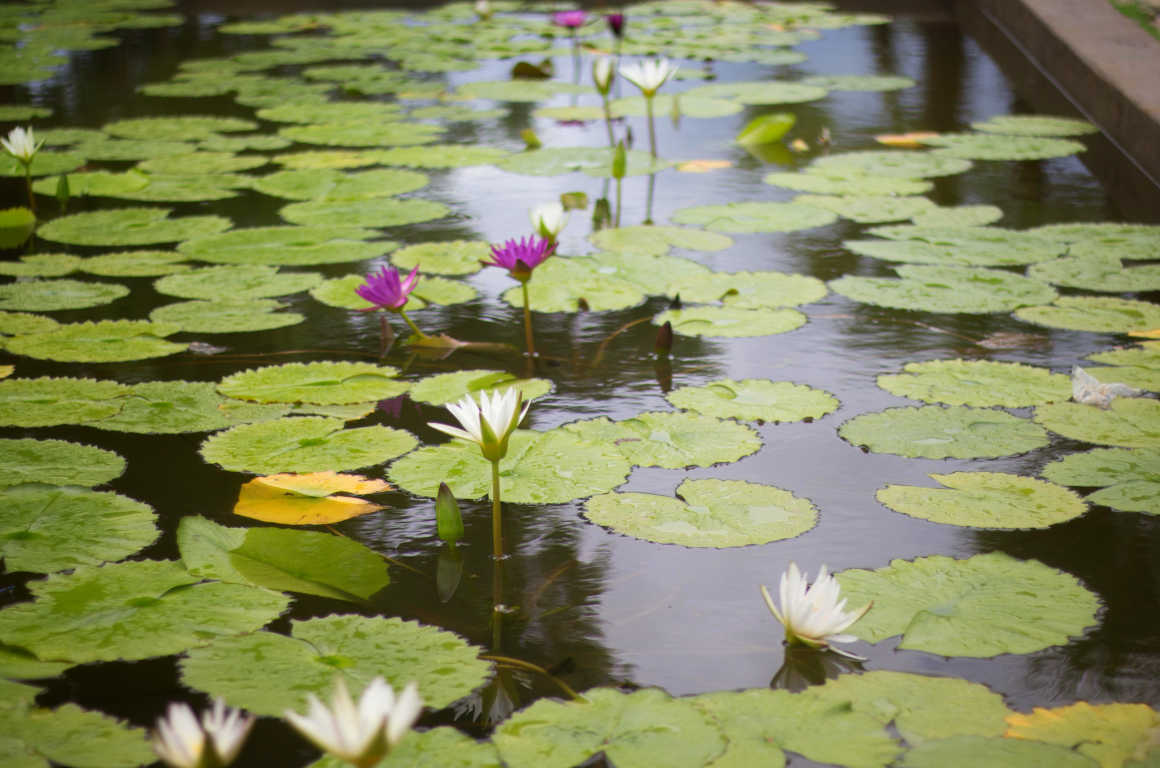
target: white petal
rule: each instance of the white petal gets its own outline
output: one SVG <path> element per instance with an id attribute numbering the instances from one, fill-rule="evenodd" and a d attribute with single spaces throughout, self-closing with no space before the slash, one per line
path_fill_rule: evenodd
<path id="1" fill-rule="evenodd" d="M 410 729 L 418 718 L 423 708 L 423 703 L 418 693 L 416 681 L 409 682 L 398 700 L 389 720 L 386 733 L 388 744 L 392 747 L 397 744 Z"/>

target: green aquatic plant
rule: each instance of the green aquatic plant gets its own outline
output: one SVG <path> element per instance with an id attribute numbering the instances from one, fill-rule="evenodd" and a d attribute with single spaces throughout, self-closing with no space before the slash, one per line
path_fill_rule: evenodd
<path id="1" fill-rule="evenodd" d="M 513 238 L 506 241 L 500 246 L 491 246 L 491 260 L 483 263 L 487 266 L 496 266 L 507 270 L 509 275 L 520 283 L 523 297 L 524 324 L 526 349 L 529 358 L 536 358 L 531 316 L 531 304 L 528 292 L 528 283 L 532 276 L 534 269 L 555 253 L 554 241 L 546 237 L 531 236 L 517 240 Z M 566 218 L 561 205 L 557 216 L 553 216 L 553 223 L 561 229 Z M 532 218 L 537 227 L 545 229 L 542 216 Z"/>
<path id="2" fill-rule="evenodd" d="M 622 65 L 619 69 L 620 75 L 637 87 L 641 92 L 645 100 L 650 144 L 650 151 L 653 158 L 657 157 L 657 151 L 653 107 L 653 99 L 660 87 L 677 72 L 679 67 L 664 57 Z"/>
<path id="3" fill-rule="evenodd" d="M 37 143 L 32 127 L 26 128 L 17 127 L 12 129 L 6 138 L 0 138 L 0 146 L 23 166 L 30 209 L 35 213 L 36 208 L 31 179 L 31 165 L 34 158 L 44 143 L 43 138 Z"/>

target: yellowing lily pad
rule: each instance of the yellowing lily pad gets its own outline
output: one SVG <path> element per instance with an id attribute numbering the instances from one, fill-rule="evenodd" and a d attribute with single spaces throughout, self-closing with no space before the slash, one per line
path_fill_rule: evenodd
<path id="1" fill-rule="evenodd" d="M 816 525 L 817 511 L 810 502 L 775 487 L 735 480 L 689 479 L 678 487 L 676 495 L 684 500 L 644 493 L 611 493 L 593 497 L 585 505 L 585 516 L 593 522 L 621 533 L 650 541 L 688 546 L 721 548 L 761 544 L 795 537 Z"/>
<path id="2" fill-rule="evenodd" d="M 258 477 L 252 482 L 300 495 L 310 497 L 321 498 L 337 493 L 360 495 L 379 493 L 390 490 L 392 486 L 384 481 L 356 475 L 329 471 L 301 474 L 287 473 Z"/>
<path id="3" fill-rule="evenodd" d="M 243 485 L 233 511 L 236 515 L 282 525 L 327 525 L 378 511 L 383 506 L 351 496 L 331 496 L 300 493 L 266 485 L 261 479 L 256 479 Z"/>
<path id="4" fill-rule="evenodd" d="M 204 459 L 232 471 L 268 474 L 283 472 L 307 472 L 354 469 L 384 463 L 413 449 L 418 442 L 411 434 L 402 430 L 380 426 L 345 429 L 342 419 L 315 417 L 289 417 L 271 421 L 237 426 L 209 437 L 200 448 Z"/>
<path id="5" fill-rule="evenodd" d="M 653 325 L 662 325 L 670 321 L 675 333 L 691 336 L 722 337 L 750 337 L 785 333 L 803 326 L 808 318 L 802 313 L 793 309 L 745 309 L 705 306 L 662 312 L 653 318 Z"/>
<path id="6" fill-rule="evenodd" d="M 1104 768 L 1116 768 L 1129 759 L 1142 759 L 1157 746 L 1155 736 L 1160 730 L 1160 713 L 1145 704 L 1123 703 L 1092 704 L 1081 701 L 1068 706 L 1049 709 L 1036 707 L 1030 714 L 1012 713 L 1007 718 L 1008 728 L 1005 735 L 1009 738 L 1054 744 L 1074 750 L 1095 760 Z"/>
<path id="7" fill-rule="evenodd" d="M 902 374 L 882 375 L 877 378 L 878 386 L 893 394 L 932 403 L 986 407 L 998 406 L 1012 408 L 1067 401 L 1071 395 L 1070 376 L 1052 372 L 1048 369 L 1020 364 L 983 360 L 933 360 L 907 363 Z"/>
<path id="8" fill-rule="evenodd" d="M 988 205 L 964 205 L 948 207 L 936 207 L 912 217 L 912 221 L 915 225 L 923 227 L 978 227 L 988 225 L 998 221 L 1003 217 L 1003 211 L 996 206 Z"/>
<path id="9" fill-rule="evenodd" d="M 889 566 L 875 570 L 848 570 L 836 575 L 844 596 L 852 606 L 874 600 L 874 607 L 848 631 L 868 641 L 877 642 L 891 636 L 903 635 L 898 647 L 946 656 L 990 657 L 1006 653 L 1030 653 L 1067 642 L 1094 625 L 1099 600 L 1070 575 L 1033 560 L 1021 561 L 997 551 L 959 560 L 943 556 L 922 557 L 912 561 L 893 560 Z"/>
<path id="10" fill-rule="evenodd" d="M 726 379 L 695 387 L 681 387 L 665 396 L 676 407 L 719 418 L 733 418 L 745 421 L 781 422 L 811 420 L 822 417 L 836 409 L 839 404 L 836 398 L 824 391 L 783 381 L 779 382 L 761 379 L 749 379 L 738 381 Z"/>
<path id="11" fill-rule="evenodd" d="M 1018 529 L 1043 528 L 1078 517 L 1086 512 L 1086 505 L 1076 494 L 1052 483 L 1023 476 L 988 472 L 959 472 L 950 474 L 931 474 L 931 478 L 945 487 L 940 489 L 898 485 L 888 485 L 877 492 L 876 497 L 884 505 L 903 514 L 940 523 L 981 528 Z"/>
<path id="12" fill-rule="evenodd" d="M 1024 453 L 1048 445 L 1047 431 L 1032 422 L 999 410 L 958 406 L 945 407 L 933 406 L 893 408 L 878 412 L 864 413 L 845 422 L 839 429 L 839 435 L 853 444 L 865 446 L 871 451 L 920 458 L 978 458 L 1003 456 Z"/>
<path id="13" fill-rule="evenodd" d="M 218 391 L 229 397 L 267 403 L 276 402 L 294 403 L 299 402 L 322 404 L 350 404 L 395 397 L 407 391 L 408 384 L 397 379 L 398 370 L 389 366 L 378 366 L 368 363 L 338 362 L 317 362 L 313 363 L 293 363 L 248 370 L 228 376 L 218 384 Z"/>

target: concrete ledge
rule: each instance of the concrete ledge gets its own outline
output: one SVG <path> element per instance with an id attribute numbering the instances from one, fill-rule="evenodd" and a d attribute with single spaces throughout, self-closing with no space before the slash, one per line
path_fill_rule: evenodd
<path id="1" fill-rule="evenodd" d="M 1093 147 L 1089 163 L 1128 216 L 1160 221 L 1160 44 L 1103 0 L 955 0 L 960 23 L 992 54 L 1012 79 L 1017 91 L 1039 110 L 1078 114 L 1101 128 L 1112 147 Z M 1118 163 L 1108 155 L 1117 151 L 1124 156 Z"/>

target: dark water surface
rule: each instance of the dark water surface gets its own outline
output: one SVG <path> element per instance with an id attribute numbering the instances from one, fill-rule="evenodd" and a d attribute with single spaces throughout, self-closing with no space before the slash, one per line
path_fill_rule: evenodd
<path id="1" fill-rule="evenodd" d="M 463 503 L 468 531 L 463 582 L 450 603 L 438 601 L 433 580 L 441 545 L 436 536 L 432 500 L 391 493 L 387 511 L 339 524 L 340 531 L 412 568 L 392 567 L 391 586 L 362 608 L 298 595 L 292 619 L 355 611 L 413 619 L 459 632 L 473 643 L 550 668 L 577 690 L 599 685 L 661 686 L 674 695 L 767 686 L 783 662 L 782 631 L 761 603 L 758 584 L 774 586 L 791 559 L 808 569 L 878 568 L 895 558 L 999 551 L 1040 561 L 1078 577 L 1103 603 L 1098 625 L 1066 646 L 990 659 L 948 659 L 894 648 L 898 638 L 853 649 L 870 657 L 864 667 L 958 676 L 989 685 L 1020 710 L 1080 701 L 1160 701 L 1160 518 L 1094 507 L 1074 521 L 1037 531 L 983 531 L 935 524 L 891 512 L 874 499 L 885 483 L 929 485 L 928 473 L 980 470 L 1036 475 L 1048 461 L 1086 446 L 1057 437 L 1041 451 L 997 460 L 924 460 L 865 453 L 837 437 L 837 426 L 858 413 L 909 403 L 875 387 L 875 377 L 917 360 L 962 357 L 1024 362 L 1066 372 L 1086 355 L 1125 341 L 1119 336 L 1040 329 L 1005 315 L 940 315 L 877 309 L 832 294 L 804 308 L 810 323 L 789 334 L 736 340 L 678 337 L 670 372 L 659 371 L 651 353 L 656 328 L 644 322 L 612 337 L 621 326 L 666 308 L 663 300 L 615 313 L 536 314 L 537 346 L 553 358 L 536 373 L 555 381 L 555 392 L 535 403 L 524 426 L 543 429 L 591 416 L 628 417 L 646 410 L 669 410 L 662 384 L 670 374 L 673 387 L 752 377 L 787 380 L 832 392 L 842 404 L 817 422 L 757 426 L 765 447 L 733 465 L 691 470 L 636 469 L 623 489 L 670 494 L 687 477 L 735 478 L 771 484 L 811 500 L 821 513 L 817 527 L 794 540 L 728 550 L 690 549 L 635 540 L 590 524 L 579 514 L 583 503 L 506 507 L 506 602 L 519 608 L 492 637 L 489 503 Z M 810 58 L 790 68 L 716 63 L 718 81 L 829 74 L 902 74 L 918 80 L 917 87 L 890 93 L 835 92 L 821 101 L 793 107 L 802 136 L 829 127 L 836 151 L 873 148 L 876 133 L 964 130 L 974 120 L 1027 109 L 989 58 L 948 14 L 901 14 L 893 25 L 834 30 L 797 47 Z M 189 100 L 142 97 L 133 88 L 172 77 L 180 61 L 266 47 L 265 37 L 216 34 L 213 28 L 231 13 L 302 10 L 309 2 L 229 3 L 187 0 L 183 27 L 120 33 L 121 47 L 73 54 L 65 74 L 35 88 L 0 88 L 3 103 L 44 103 L 57 112 L 38 126 L 99 126 L 116 118 L 173 113 L 253 115 L 227 98 Z M 0 363 L 16 363 L 18 376 L 89 376 L 129 382 L 170 379 L 213 380 L 246 368 L 293 361 L 378 359 L 379 325 L 374 317 L 325 307 L 302 293 L 287 300 L 308 322 L 283 330 L 197 337 L 230 348 L 220 357 L 179 356 L 116 366 L 44 363 L 0 354 Z M 144 557 L 176 558 L 174 531 L 181 516 L 196 514 L 236 526 L 231 510 L 245 476 L 207 465 L 196 452 L 205 435 L 125 435 L 79 427 L 0 431 L 0 435 L 62 438 L 113 449 L 128 459 L 128 470 L 111 488 L 155 507 L 166 532 Z M 705 175 L 658 174 L 649 211 L 647 176 L 625 180 L 623 224 L 664 223 L 678 207 L 743 200 L 788 200 L 795 194 L 760 182 L 771 169 L 729 142 L 745 121 L 776 108 L 750 108 L 730 118 L 657 122 L 663 156 L 731 159 L 735 168 Z M 1083 163 L 1074 157 L 1040 162 L 979 162 L 967 174 L 938 180 L 932 198 L 941 205 L 990 203 L 1005 210 L 1002 226 L 1022 228 L 1053 222 L 1117 220 L 1118 210 Z M 574 190 L 599 198 L 603 182 L 585 176 L 519 177 L 488 167 L 429 172 L 433 183 L 420 194 L 452 206 L 453 218 L 389 230 L 402 243 L 461 238 L 497 241 L 526 233 L 528 207 Z M 843 220 L 829 227 L 783 235 L 734 235 L 735 246 L 718 254 L 683 253 L 717 270 L 771 269 L 831 279 L 844 274 L 891 275 L 890 265 L 844 252 L 839 243 L 867 228 Z M 170 698 L 205 701 L 178 685 L 174 658 L 137 663 L 81 666 L 50 682 L 41 703 L 75 702 L 149 725 Z M 414 315 L 420 326 L 459 338 L 521 343 L 520 313 L 498 299 L 512 283 L 500 270 L 486 270 L 469 278 L 480 299 Z M 511 104 L 506 119 L 453 124 L 448 140 L 522 148 L 521 129 L 534 127 L 546 146 L 604 143 L 604 125 L 562 126 L 530 116 L 535 105 Z M 453 722 L 477 734 L 515 708 L 559 691 L 542 677 L 503 674 L 504 692 L 489 691 L 423 722 Z M 424 360 L 397 344 L 383 362 L 405 368 L 408 379 L 464 368 L 524 370 L 522 360 L 460 352 L 445 361 Z M 220 212 L 241 227 L 276 224 L 281 201 L 246 191 L 232 201 L 172 205 L 179 214 Z M 260 725 L 243 765 L 304 764 L 312 753 L 273 723 Z M 131 279 L 132 295 L 102 309 L 51 313 L 59 321 L 142 316 L 170 300 L 153 292 L 150 279 Z M 426 444 L 443 440 L 426 422 L 449 420 L 443 409 L 408 404 L 397 421 L 378 413 L 365 421 L 410 429 Z M 590 250 L 588 214 L 576 211 L 560 242 L 563 255 Z M 1033 334 L 1034 346 L 990 352 L 972 342 L 999 331 Z M 449 84 L 506 77 L 510 60 L 444 76 Z M 25 576 L 4 576 L 0 604 L 25 598 Z M 20 204 L 22 184 L 3 180 L 0 207 Z M 372 266 L 344 264 L 308 268 L 333 277 Z M 99 252 L 40 243 L 38 251 Z M 557 74 L 566 78 L 571 62 L 557 58 Z M 639 147 L 645 142 L 643 121 L 634 120 Z M 318 11 L 357 5 L 317 2 Z M 98 207 L 80 199 L 73 211 Z"/>

